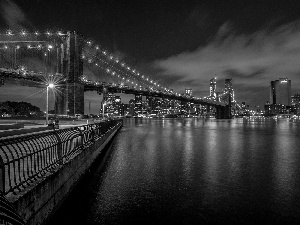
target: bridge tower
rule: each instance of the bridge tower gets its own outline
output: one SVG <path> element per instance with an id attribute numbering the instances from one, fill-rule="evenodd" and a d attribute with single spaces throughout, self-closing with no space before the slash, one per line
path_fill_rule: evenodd
<path id="1" fill-rule="evenodd" d="M 231 111 L 231 106 L 227 105 L 225 106 L 216 106 L 216 119 L 230 119 L 232 118 Z"/>
<path id="2" fill-rule="evenodd" d="M 66 78 L 66 85 L 60 88 L 55 100 L 55 113 L 61 115 L 65 115 L 74 116 L 77 114 L 84 115 L 84 85 L 80 82 L 80 78 L 83 73 L 83 62 L 82 57 L 83 39 L 80 35 L 75 32 L 68 32 L 65 43 L 63 43 L 58 51 L 58 59 L 59 61 L 57 71 L 58 69 L 58 73 L 62 73 Z"/>

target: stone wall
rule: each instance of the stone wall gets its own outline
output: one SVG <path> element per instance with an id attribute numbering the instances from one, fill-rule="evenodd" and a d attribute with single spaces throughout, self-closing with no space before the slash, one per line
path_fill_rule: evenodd
<path id="1" fill-rule="evenodd" d="M 58 168 L 49 175 L 45 176 L 43 180 L 38 183 L 31 189 L 19 194 L 19 196 L 14 196 L 15 200 L 11 201 L 19 214 L 27 224 L 44 224 L 54 211 L 61 205 L 64 200 L 97 158 L 101 152 L 115 136 L 115 135 L 122 126 L 122 124 L 120 124 L 108 132 L 99 140 L 72 159 Z"/>

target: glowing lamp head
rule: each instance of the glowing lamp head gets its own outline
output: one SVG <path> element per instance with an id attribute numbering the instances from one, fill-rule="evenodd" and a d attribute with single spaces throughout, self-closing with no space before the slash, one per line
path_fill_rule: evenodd
<path id="1" fill-rule="evenodd" d="M 54 89 L 54 84 L 53 83 L 49 83 L 48 87 L 52 89 L 53 87 Z"/>
<path id="2" fill-rule="evenodd" d="M 8 30 L 7 33 L 8 36 L 12 36 L 13 34 L 11 30 Z"/>

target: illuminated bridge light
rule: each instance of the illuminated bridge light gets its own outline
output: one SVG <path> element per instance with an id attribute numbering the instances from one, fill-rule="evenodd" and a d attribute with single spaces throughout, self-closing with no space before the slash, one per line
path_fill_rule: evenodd
<path id="1" fill-rule="evenodd" d="M 47 36 L 51 36 L 53 34 L 49 31 L 47 31 L 46 34 Z"/>
<path id="2" fill-rule="evenodd" d="M 6 34 L 9 36 L 12 36 L 13 35 L 12 30 L 7 30 Z"/>
<path id="3" fill-rule="evenodd" d="M 20 34 L 22 36 L 26 36 L 27 34 L 28 33 L 24 30 L 22 30 Z"/>
<path id="4" fill-rule="evenodd" d="M 64 35 L 62 31 L 57 31 L 57 35 L 59 36 L 63 36 Z"/>
<path id="5" fill-rule="evenodd" d="M 41 34 L 37 31 L 33 33 L 37 36 Z"/>

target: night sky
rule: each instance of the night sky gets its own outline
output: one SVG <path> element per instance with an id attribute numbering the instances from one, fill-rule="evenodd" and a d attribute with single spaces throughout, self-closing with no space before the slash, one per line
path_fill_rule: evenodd
<path id="1" fill-rule="evenodd" d="M 25 28 L 31 30 L 61 29 L 66 30 L 75 30 L 99 43 L 111 52 L 120 56 L 129 64 L 159 81 L 163 85 L 169 86 L 178 92 L 183 93 L 185 88 L 192 88 L 194 96 L 201 97 L 209 95 L 209 80 L 217 76 L 217 91 L 223 91 L 225 78 L 232 78 L 237 102 L 244 101 L 252 107 L 258 105 L 262 107 L 269 98 L 269 84 L 271 80 L 286 77 L 292 80 L 292 95 L 300 92 L 300 4 L 299 0 L 270 1 L 266 0 L 256 1 L 237 0 L 233 1 L 162 1 L 136 1 L 66 0 L 0 0 L 0 30 L 4 31 L 8 28 L 18 30 Z M 21 100 L 30 102 L 44 109 L 45 105 L 42 94 L 36 94 L 39 89 L 5 85 L 0 88 L 0 101 L 11 100 Z M 92 102 L 92 113 L 98 112 L 100 104 L 98 97 L 95 93 L 87 93 L 86 98 L 86 114 L 88 102 Z M 122 95 L 123 99 L 129 98 Z"/>

